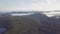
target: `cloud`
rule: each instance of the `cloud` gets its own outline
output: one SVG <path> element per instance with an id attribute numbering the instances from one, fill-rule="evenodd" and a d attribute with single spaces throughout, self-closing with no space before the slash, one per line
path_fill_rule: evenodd
<path id="1" fill-rule="evenodd" d="M 40 10 L 47 11 L 47 10 L 60 10 L 60 2 L 59 2 L 60 0 L 10 0 L 9 2 L 8 0 L 5 1 L 2 1 L 2 2 L 0 1 L 0 10 L 24 10 L 24 11 L 39 10 L 40 11 Z M 8 1 L 8 2 L 7 1 Z"/>
<path id="2" fill-rule="evenodd" d="M 45 1 L 49 4 L 55 4 L 56 2 L 56 0 L 47 0 Z"/>

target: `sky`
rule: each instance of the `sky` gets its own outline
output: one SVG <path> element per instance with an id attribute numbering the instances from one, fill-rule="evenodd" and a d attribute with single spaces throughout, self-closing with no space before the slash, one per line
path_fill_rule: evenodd
<path id="1" fill-rule="evenodd" d="M 60 10 L 60 0 L 0 0 L 0 10 L 6 10 L 19 11 L 45 11 L 56 10 Z"/>

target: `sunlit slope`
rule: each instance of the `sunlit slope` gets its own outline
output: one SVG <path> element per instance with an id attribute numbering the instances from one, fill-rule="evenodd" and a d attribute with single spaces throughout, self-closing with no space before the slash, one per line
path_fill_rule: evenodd
<path id="1" fill-rule="evenodd" d="M 22 17 L 18 16 L 11 16 L 11 20 L 13 25 L 13 28 L 6 32 L 6 34 L 25 34 L 23 33 L 29 34 L 27 33 L 28 31 L 33 29 L 33 34 L 35 29 L 36 32 L 34 33 L 37 34 L 38 29 L 37 31 L 37 29 L 40 25 L 41 24 L 39 20 L 38 19 L 33 17 L 33 19 L 25 16 L 20 16 Z"/>

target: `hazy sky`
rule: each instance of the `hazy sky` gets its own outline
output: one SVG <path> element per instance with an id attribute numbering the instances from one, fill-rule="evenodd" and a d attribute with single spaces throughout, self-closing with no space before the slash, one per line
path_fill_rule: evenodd
<path id="1" fill-rule="evenodd" d="M 60 10 L 60 0 L 0 0 L 0 10 L 17 10 L 15 11 L 20 10 L 28 11 L 33 10 L 45 10 L 43 11 L 48 10 Z"/>

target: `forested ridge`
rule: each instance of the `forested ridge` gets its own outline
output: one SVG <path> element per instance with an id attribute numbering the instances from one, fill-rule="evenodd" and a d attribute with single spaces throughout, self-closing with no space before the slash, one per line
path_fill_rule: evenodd
<path id="1" fill-rule="evenodd" d="M 60 20 L 59 22 L 60 19 L 57 19 L 52 17 L 48 17 L 45 15 L 40 13 L 36 13 L 31 15 L 25 16 L 10 16 L 12 15 L 6 16 L 8 15 L 4 16 L 0 16 L 0 28 L 6 28 L 8 30 L 2 33 L 4 34 L 60 34 L 60 22 L 59 24 Z"/>

